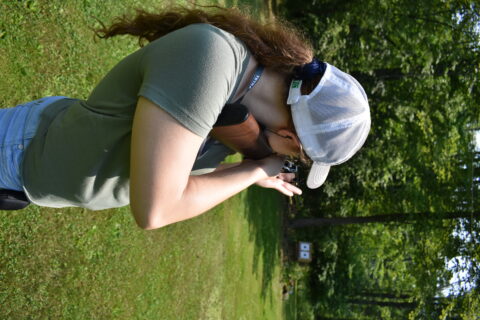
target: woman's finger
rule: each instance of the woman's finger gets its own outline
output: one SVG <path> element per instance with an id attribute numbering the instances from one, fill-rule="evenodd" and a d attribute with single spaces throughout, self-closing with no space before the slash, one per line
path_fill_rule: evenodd
<path id="1" fill-rule="evenodd" d="M 278 184 L 275 189 L 280 192 L 287 196 L 291 197 L 295 194 L 287 188 L 282 184 Z"/>
<path id="2" fill-rule="evenodd" d="M 286 183 L 284 183 L 285 188 L 289 190 L 290 191 L 295 194 L 300 195 L 302 194 L 302 190 L 299 188 L 289 183 L 284 182 Z"/>
<path id="3" fill-rule="evenodd" d="M 278 180 L 277 185 L 276 183 L 275 189 L 286 195 L 292 197 L 290 196 L 298 195 L 302 194 L 302 190 L 295 186 L 287 182 L 285 182 Z"/>

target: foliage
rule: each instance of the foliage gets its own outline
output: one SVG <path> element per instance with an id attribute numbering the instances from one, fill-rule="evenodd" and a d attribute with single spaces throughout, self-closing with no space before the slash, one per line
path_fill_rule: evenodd
<path id="1" fill-rule="evenodd" d="M 438 11 L 431 9 L 440 6 L 441 2 L 435 1 L 416 2 L 406 1 L 343 1 L 317 1 L 310 5 L 287 7 L 289 16 L 294 18 L 301 13 L 306 12 L 298 22 L 307 28 L 318 48 L 317 55 L 357 77 L 369 93 L 372 115 L 372 130 L 365 146 L 354 159 L 334 169 L 322 192 L 321 209 L 342 214 L 363 210 L 370 212 L 381 212 L 387 201 L 390 212 L 409 212 L 422 211 L 443 212 L 456 204 L 444 193 L 453 193 L 455 188 L 465 182 L 467 172 L 460 166 L 466 158 L 471 157 L 472 132 L 465 129 L 480 118 L 478 85 L 479 65 L 478 34 L 468 32 L 476 20 L 468 21 L 466 12 L 461 23 L 456 22 L 455 12 L 462 12 L 468 9 L 450 2 Z M 371 197 L 380 198 L 376 201 L 370 201 Z"/>
<path id="2" fill-rule="evenodd" d="M 296 1 L 286 0 L 279 11 L 303 29 L 312 40 L 318 57 L 355 76 L 364 86 L 369 97 L 372 116 L 372 129 L 364 147 L 352 160 L 332 169 L 325 185 L 319 190 L 304 192 L 303 206 L 300 215 L 305 217 L 366 216 L 379 214 L 429 212 L 434 215 L 457 211 L 478 212 L 478 168 L 480 163 L 474 149 L 472 127 L 480 122 L 480 89 L 478 85 L 480 64 L 479 7 L 476 1 L 436 0 L 419 1 L 407 0 L 348 1 L 336 0 Z M 465 235 L 478 239 L 479 223 L 472 215 L 472 219 L 442 220 L 425 220 L 403 224 L 381 224 L 298 231 L 316 243 L 316 257 L 311 271 L 312 298 L 318 316 L 339 318 L 404 319 L 469 318 L 478 307 L 477 288 L 441 298 L 455 270 L 445 268 L 446 262 L 458 256 L 466 257 L 470 263 L 458 268 L 468 271 L 473 282 L 477 281 L 479 253 L 474 239 L 467 243 Z"/>

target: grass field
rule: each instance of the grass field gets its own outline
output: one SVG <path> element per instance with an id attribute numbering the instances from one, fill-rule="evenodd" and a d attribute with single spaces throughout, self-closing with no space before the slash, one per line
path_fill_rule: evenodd
<path id="1" fill-rule="evenodd" d="M 280 196 L 268 191 L 251 188 L 198 218 L 154 231 L 143 231 L 136 227 L 128 208 L 95 212 L 77 208 L 55 209 L 31 206 L 24 210 L 12 212 L 0 211 L 0 319 L 282 319 L 280 244 Z M 5 107 L 49 95 L 63 95 L 84 99 L 103 74 L 124 56 L 136 49 L 135 39 L 121 38 L 96 42 L 89 27 L 99 26 L 94 17 L 107 22 L 113 17 L 130 11 L 134 7 L 150 8 L 155 1 L 73 0 L 32 0 L 18 1 L 0 0 L 0 105 Z M 258 11 L 262 2 L 251 2 Z M 233 5 L 236 1 L 226 1 L 219 4 Z"/>

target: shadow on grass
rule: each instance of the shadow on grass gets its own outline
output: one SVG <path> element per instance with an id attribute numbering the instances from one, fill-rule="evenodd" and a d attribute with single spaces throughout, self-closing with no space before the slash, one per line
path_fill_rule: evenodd
<path id="1" fill-rule="evenodd" d="M 255 247 L 253 265 L 253 269 L 257 274 L 261 272 L 262 282 L 262 297 L 265 298 L 271 286 L 276 267 L 280 262 L 281 236 L 281 197 L 270 190 L 261 189 L 257 187 L 250 187 L 246 193 L 246 214 L 249 224 L 249 233 L 250 240 L 254 242 Z"/>

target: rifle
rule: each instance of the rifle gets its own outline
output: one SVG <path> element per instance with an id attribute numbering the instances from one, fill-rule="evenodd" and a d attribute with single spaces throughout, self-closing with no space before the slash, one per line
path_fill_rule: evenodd
<path id="1" fill-rule="evenodd" d="M 246 106 L 237 103 L 235 104 L 229 104 L 225 105 L 210 133 L 211 137 L 219 141 L 233 150 L 242 154 L 247 158 L 255 160 L 265 158 L 273 153 L 259 124 L 250 112 Z"/>
<path id="2" fill-rule="evenodd" d="M 260 125 L 249 111 L 247 107 L 241 104 L 229 104 L 225 105 L 210 133 L 211 137 L 219 141 L 233 150 L 242 154 L 249 159 L 258 160 L 273 154 L 273 151 L 269 145 Z M 286 160 L 281 172 L 293 173 L 297 173 L 299 168 L 298 164 L 293 161 Z"/>

